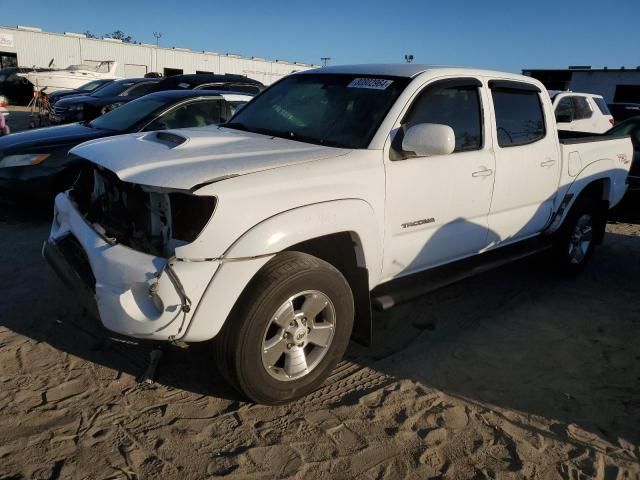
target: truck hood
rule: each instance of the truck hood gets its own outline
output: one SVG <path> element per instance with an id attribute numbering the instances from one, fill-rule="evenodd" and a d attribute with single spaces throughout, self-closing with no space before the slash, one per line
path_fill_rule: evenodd
<path id="1" fill-rule="evenodd" d="M 122 181 L 152 186 L 172 188 L 185 190 L 229 177 L 246 174 L 268 169 L 344 155 L 351 150 L 316 145 L 275 137 L 218 127 L 175 130 L 122 135 L 86 142 L 72 149 L 70 153 L 89 160 L 115 173 Z"/>

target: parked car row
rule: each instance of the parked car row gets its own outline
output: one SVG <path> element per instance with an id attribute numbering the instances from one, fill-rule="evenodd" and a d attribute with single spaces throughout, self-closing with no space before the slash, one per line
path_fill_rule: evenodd
<path id="1" fill-rule="evenodd" d="M 87 122 L 30 130 L 0 138 L 0 195 L 12 199 L 47 197 L 68 187 L 75 176 L 74 166 L 76 159 L 68 154 L 69 150 L 80 143 L 104 137 L 136 132 L 147 132 L 172 129 L 203 127 L 226 122 L 240 106 L 251 100 L 252 94 L 198 90 L 168 90 L 142 96 Z M 101 91 L 107 91 L 114 87 L 121 88 L 121 81 L 116 81 Z M 96 99 L 112 98 L 107 96 Z"/>
<path id="2" fill-rule="evenodd" d="M 53 103 L 50 121 L 54 124 L 60 124 L 91 120 L 134 99 L 152 92 L 172 90 L 201 90 L 230 91 L 241 93 L 258 94 L 264 87 L 263 83 L 237 75 L 191 74 L 163 78 L 134 78 L 111 81 L 95 88 L 93 93 L 80 94 L 78 90 L 65 93 L 66 97 Z"/>

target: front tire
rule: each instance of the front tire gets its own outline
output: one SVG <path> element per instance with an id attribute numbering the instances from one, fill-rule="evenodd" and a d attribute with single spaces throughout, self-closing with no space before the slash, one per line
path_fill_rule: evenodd
<path id="1" fill-rule="evenodd" d="M 348 282 L 338 270 L 328 263 L 310 255 L 298 252 L 283 252 L 269 261 L 250 283 L 240 298 L 215 341 L 218 369 L 235 388 L 255 402 L 265 404 L 282 404 L 301 397 L 316 389 L 327 377 L 344 354 L 350 338 L 354 317 L 353 297 Z"/>

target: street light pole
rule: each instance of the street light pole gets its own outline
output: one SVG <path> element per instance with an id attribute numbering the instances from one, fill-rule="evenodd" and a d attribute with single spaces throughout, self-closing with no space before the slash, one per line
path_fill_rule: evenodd
<path id="1" fill-rule="evenodd" d="M 406 54 L 405 53 L 404 58 L 406 62 L 406 63 L 410 63 L 414 60 L 414 56 L 411 54 Z"/>
<path id="2" fill-rule="evenodd" d="M 321 61 L 323 62 L 323 66 L 326 67 L 331 59 L 331 57 L 321 57 Z"/>
<path id="3" fill-rule="evenodd" d="M 160 32 L 153 32 L 153 34 L 156 39 L 156 45 L 158 48 L 159 44 L 159 40 L 162 36 L 162 33 Z"/>

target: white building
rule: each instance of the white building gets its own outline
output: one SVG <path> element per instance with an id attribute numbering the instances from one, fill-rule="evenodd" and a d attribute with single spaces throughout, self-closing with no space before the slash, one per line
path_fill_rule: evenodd
<path id="1" fill-rule="evenodd" d="M 602 95 L 607 103 L 618 102 L 640 103 L 640 66 L 633 68 L 622 67 L 618 68 L 593 68 L 589 66 L 573 66 L 566 69 L 524 69 L 521 73 L 540 80 L 548 89 L 557 90 L 571 90 L 575 92 L 591 93 Z"/>
<path id="2" fill-rule="evenodd" d="M 237 55 L 203 51 L 196 52 L 185 48 L 165 48 L 150 44 L 131 44 L 112 39 L 91 39 L 82 34 L 66 32 L 62 34 L 43 32 L 38 28 L 19 26 L 15 28 L 9 27 L 0 27 L 0 67 L 14 66 L 35 67 L 47 67 L 52 60 L 56 68 L 65 68 L 70 65 L 79 64 L 93 65 L 103 61 L 118 61 L 116 75 L 120 77 L 140 77 L 149 72 L 158 72 L 165 75 L 197 73 L 236 74 L 244 75 L 266 84 L 270 83 L 293 72 L 309 69 L 315 66 L 281 60 L 271 61 L 256 57 L 245 58 Z"/>

